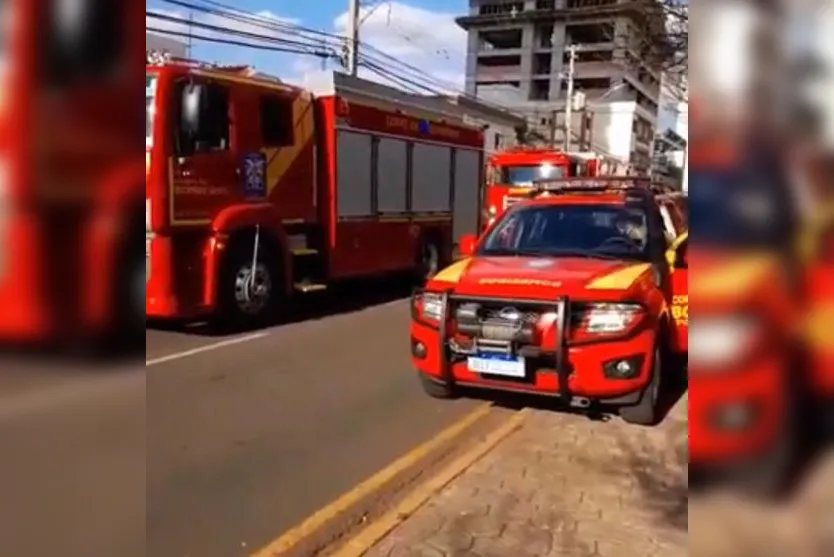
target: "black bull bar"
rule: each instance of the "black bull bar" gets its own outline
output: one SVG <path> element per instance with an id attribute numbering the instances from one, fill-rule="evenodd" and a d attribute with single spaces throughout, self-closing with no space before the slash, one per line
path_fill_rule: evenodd
<path id="1" fill-rule="evenodd" d="M 571 320 L 569 300 L 567 296 L 558 296 L 555 300 L 547 301 L 524 298 L 481 296 L 471 296 L 456 294 L 450 290 L 442 291 L 428 291 L 423 288 L 416 288 L 413 293 L 410 302 L 412 320 L 422 325 L 438 331 L 438 348 L 440 357 L 441 375 L 446 382 L 451 383 L 455 382 L 450 367 L 452 359 L 447 334 L 449 320 L 455 316 L 449 314 L 452 303 L 475 303 L 504 304 L 521 308 L 534 306 L 538 309 L 550 309 L 556 313 L 555 336 L 554 368 L 557 373 L 559 396 L 565 404 L 570 404 L 572 397 L 569 385 L 571 367 L 567 357 L 567 337 Z M 441 300 L 441 317 L 437 323 L 427 321 L 418 313 L 416 299 L 426 294 L 439 296 Z"/>

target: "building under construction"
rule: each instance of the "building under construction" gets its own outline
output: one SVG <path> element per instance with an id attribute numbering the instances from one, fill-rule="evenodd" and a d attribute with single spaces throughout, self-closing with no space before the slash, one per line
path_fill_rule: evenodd
<path id="1" fill-rule="evenodd" d="M 653 33 L 662 35 L 665 24 L 661 4 L 647 0 L 470 0 L 469 15 L 457 19 L 458 24 L 468 31 L 468 50 L 466 74 L 466 93 L 500 104 L 526 116 L 536 136 L 543 142 L 563 143 L 565 139 L 565 106 L 570 86 L 576 92 L 571 119 L 571 142 L 572 147 L 606 152 L 645 170 L 650 166 L 653 139 L 655 135 L 660 93 L 660 72 L 648 61 L 646 53 Z"/>

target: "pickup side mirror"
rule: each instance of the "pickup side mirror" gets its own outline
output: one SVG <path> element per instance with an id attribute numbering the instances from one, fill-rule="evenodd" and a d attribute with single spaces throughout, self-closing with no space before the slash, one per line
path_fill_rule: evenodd
<path id="1" fill-rule="evenodd" d="M 459 251 L 460 255 L 464 257 L 468 257 L 472 255 L 475 251 L 477 244 L 477 236 L 473 234 L 463 234 L 459 239 Z"/>

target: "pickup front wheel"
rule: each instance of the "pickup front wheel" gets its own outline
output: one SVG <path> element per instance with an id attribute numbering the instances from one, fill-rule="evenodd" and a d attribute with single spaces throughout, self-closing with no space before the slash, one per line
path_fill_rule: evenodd
<path id="1" fill-rule="evenodd" d="M 636 405 L 620 407 L 620 416 L 627 422 L 634 424 L 648 426 L 652 426 L 657 424 L 661 418 L 659 406 L 663 368 L 663 353 L 659 346 L 654 351 L 651 380 L 641 395 L 640 401 Z"/>
<path id="2" fill-rule="evenodd" d="M 454 386 L 444 382 L 440 382 L 420 373 L 419 378 L 423 389 L 426 394 L 433 398 L 442 399 L 448 399 L 455 398 L 456 393 L 455 392 Z"/>

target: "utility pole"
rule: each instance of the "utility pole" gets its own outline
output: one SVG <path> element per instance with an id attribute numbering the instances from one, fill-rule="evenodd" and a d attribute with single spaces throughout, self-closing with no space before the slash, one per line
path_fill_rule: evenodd
<path id="1" fill-rule="evenodd" d="M 186 57 L 189 61 L 193 59 L 192 55 L 193 39 L 193 10 L 189 10 L 188 27 L 188 38 L 186 52 L 187 52 Z"/>
<path id="2" fill-rule="evenodd" d="M 349 0 L 347 39 L 347 69 L 351 76 L 356 76 L 358 71 L 358 56 L 360 20 L 359 16 L 360 0 Z"/>
<path id="3" fill-rule="evenodd" d="M 576 62 L 576 45 L 573 44 L 568 47 L 569 57 L 569 64 L 567 78 L 567 95 L 565 109 L 565 132 L 564 147 L 565 151 L 571 151 L 572 119 L 572 108 L 574 92 L 575 60 Z"/>

